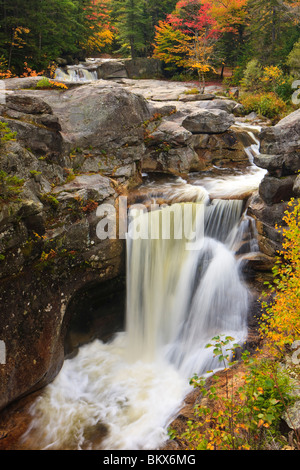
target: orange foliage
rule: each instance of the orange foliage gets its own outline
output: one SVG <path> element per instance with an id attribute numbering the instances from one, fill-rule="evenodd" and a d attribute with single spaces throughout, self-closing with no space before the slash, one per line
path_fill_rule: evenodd
<path id="1" fill-rule="evenodd" d="M 219 27 L 222 32 L 230 32 L 237 33 L 238 26 L 246 23 L 247 12 L 246 7 L 249 0 L 210 0 L 211 10 L 211 14 L 217 22 Z"/>

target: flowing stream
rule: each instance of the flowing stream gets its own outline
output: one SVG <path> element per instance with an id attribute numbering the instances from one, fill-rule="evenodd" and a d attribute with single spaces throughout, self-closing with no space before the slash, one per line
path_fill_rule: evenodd
<path id="1" fill-rule="evenodd" d="M 157 449 L 168 437 L 167 428 L 181 407 L 185 397 L 190 390 L 189 380 L 194 374 L 203 375 L 220 367 L 220 362 L 212 354 L 212 350 L 205 347 L 215 335 L 229 335 L 242 344 L 247 336 L 247 321 L 249 294 L 241 273 L 242 253 L 257 250 L 253 221 L 247 216 L 241 194 L 256 189 L 264 174 L 251 164 L 246 173 L 222 177 L 194 179 L 189 183 L 180 179 L 174 182 L 147 186 L 152 200 L 163 193 L 169 204 L 147 211 L 134 208 L 130 212 L 127 240 L 127 290 L 126 329 L 107 344 L 97 340 L 80 348 L 76 357 L 67 360 L 55 381 L 48 386 L 32 407 L 33 421 L 24 438 L 35 443 L 38 449 L 94 449 L 117 450 Z"/>

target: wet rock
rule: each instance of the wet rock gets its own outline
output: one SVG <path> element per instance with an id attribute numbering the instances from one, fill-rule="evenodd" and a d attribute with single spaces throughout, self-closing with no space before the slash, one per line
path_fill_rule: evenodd
<path id="1" fill-rule="evenodd" d="M 258 166 L 267 170 L 270 175 L 279 177 L 297 173 L 300 169 L 300 153 L 297 151 L 288 154 L 274 155 L 264 155 L 260 154 L 255 156 L 254 163 Z"/>

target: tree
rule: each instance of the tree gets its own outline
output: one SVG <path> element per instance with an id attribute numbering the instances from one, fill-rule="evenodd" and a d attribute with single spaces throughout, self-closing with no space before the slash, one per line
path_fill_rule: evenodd
<path id="1" fill-rule="evenodd" d="M 167 23 L 161 23 L 157 29 L 155 56 L 162 59 L 169 49 L 170 59 L 166 58 L 164 60 L 168 62 L 174 61 L 177 64 L 197 71 L 199 80 L 199 88 L 202 93 L 205 89 L 205 73 L 210 70 L 214 70 L 213 63 L 213 53 L 216 42 L 221 34 L 216 21 L 211 14 L 211 5 L 208 3 L 203 3 L 199 0 L 182 0 L 177 3 L 175 11 L 167 17 Z M 174 41 L 174 46 L 172 47 L 172 41 Z"/>
<path id="2" fill-rule="evenodd" d="M 94 6 L 93 0 L 25 0 L 0 0 L 0 24 L 1 38 L 0 54 L 8 61 L 8 66 L 18 73 L 22 72 L 25 60 L 31 67 L 41 69 L 46 67 L 50 61 L 54 60 L 62 54 L 73 54 L 80 53 L 82 42 L 86 42 L 93 33 L 90 27 L 94 20 L 87 15 Z"/>
<path id="3" fill-rule="evenodd" d="M 248 20 L 248 13 L 247 8 L 248 0 L 211 0 L 211 14 L 215 19 L 222 34 L 221 35 L 216 47 L 216 55 L 221 66 L 221 77 L 222 79 L 225 64 L 232 66 L 236 65 L 240 56 L 243 52 L 245 43 L 245 32 Z"/>
<path id="4" fill-rule="evenodd" d="M 122 47 L 121 50 L 125 51 L 129 50 L 132 59 L 134 59 L 145 51 L 146 47 L 145 31 L 147 28 L 148 19 L 146 14 L 145 5 L 145 0 L 118 0 L 114 2 L 114 11 L 113 13 L 116 19 L 115 25 L 117 29 L 118 33 L 117 32 L 118 39 Z"/>
<path id="5" fill-rule="evenodd" d="M 82 45 L 83 49 L 89 54 L 102 51 L 108 46 L 110 46 L 113 42 L 116 31 L 113 25 L 111 20 L 112 8 L 112 0 L 93 0 L 88 11 L 89 12 L 87 16 L 88 20 L 91 20 L 90 31 L 91 29 L 91 35 Z"/>
<path id="6" fill-rule="evenodd" d="M 293 0 L 248 0 L 249 20 L 249 24 L 248 29 L 251 34 L 252 47 L 258 59 L 266 63 L 271 64 L 280 60 L 284 61 L 287 55 L 293 47 L 293 44 L 299 36 L 299 1 L 298 4 L 298 9 Z"/>
<path id="7" fill-rule="evenodd" d="M 292 73 L 295 77 L 299 76 L 300 68 L 300 39 L 294 46 L 288 57 L 286 62 Z"/>

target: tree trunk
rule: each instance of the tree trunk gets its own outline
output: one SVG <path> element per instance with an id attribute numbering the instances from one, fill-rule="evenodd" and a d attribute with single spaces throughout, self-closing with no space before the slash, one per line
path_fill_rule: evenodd
<path id="1" fill-rule="evenodd" d="M 130 38 L 130 44 L 131 54 L 131 58 L 133 61 L 136 57 L 136 53 L 135 49 L 134 40 L 133 38 Z"/>

